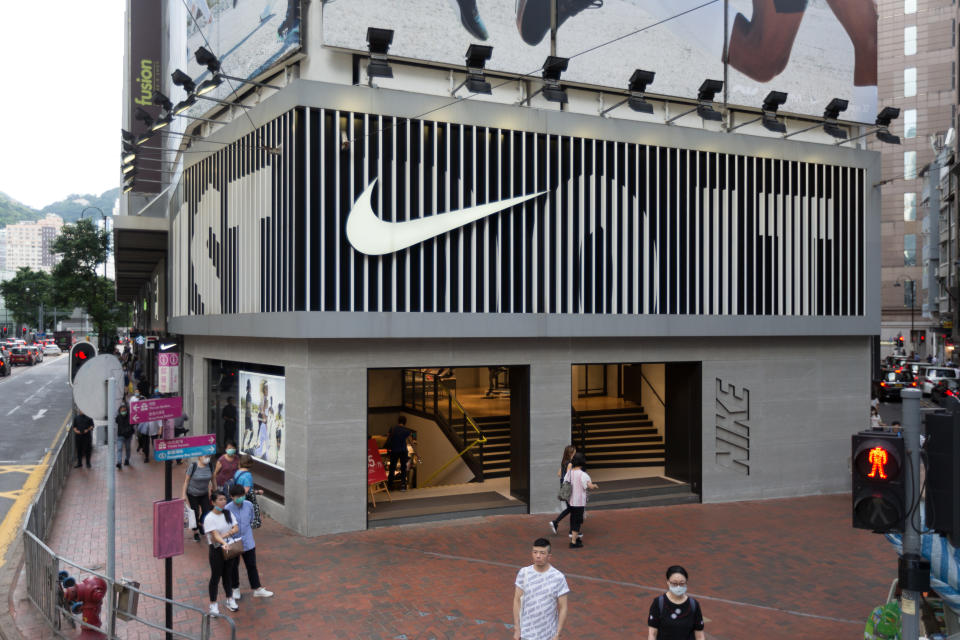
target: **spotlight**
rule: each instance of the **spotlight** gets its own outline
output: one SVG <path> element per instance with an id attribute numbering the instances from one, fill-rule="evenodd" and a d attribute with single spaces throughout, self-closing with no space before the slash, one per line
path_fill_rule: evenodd
<path id="1" fill-rule="evenodd" d="M 471 93 L 488 95 L 492 93 L 492 87 L 485 79 L 483 73 L 486 62 L 491 58 L 493 49 L 491 46 L 471 44 L 468 49 L 465 55 L 465 62 L 467 69 L 467 76 L 464 82 L 459 86 L 452 93 L 456 94 L 456 90 L 465 85 Z"/>
<path id="2" fill-rule="evenodd" d="M 544 81 L 544 86 L 541 90 L 546 100 L 563 104 L 568 102 L 567 94 L 560 84 L 560 78 L 562 73 L 567 70 L 569 59 L 555 56 L 548 56 L 542 68 L 542 77 Z"/>
<path id="3" fill-rule="evenodd" d="M 640 112 L 649 114 L 653 114 L 653 107 L 644 97 L 647 86 L 653 82 L 655 76 L 655 72 L 636 69 L 633 73 L 629 81 L 628 87 L 629 95 L 627 102 L 629 108 L 636 112 Z"/>
<path id="4" fill-rule="evenodd" d="M 127 143 L 131 143 L 135 141 L 136 135 L 131 132 L 121 128 L 121 133 L 123 140 L 127 142 Z"/>
<path id="5" fill-rule="evenodd" d="M 150 128 L 151 132 L 156 132 L 170 125 L 172 121 L 172 114 L 168 112 L 163 116 L 157 119 L 154 123 Z"/>
<path id="6" fill-rule="evenodd" d="M 122 146 L 124 153 L 131 153 L 135 154 L 137 151 L 136 145 L 131 142 L 127 142 L 126 140 L 122 140 Z M 134 140 L 135 136 L 130 139 Z"/>
<path id="7" fill-rule="evenodd" d="M 848 136 L 847 131 L 839 126 L 835 123 L 829 122 L 825 122 L 823 125 L 824 132 L 825 132 L 835 138 L 840 139 L 846 139 Z"/>
<path id="8" fill-rule="evenodd" d="M 222 82 L 222 78 L 219 73 L 214 75 L 214 76 L 198 85 L 195 92 L 197 96 L 203 95 L 217 88 Z"/>
<path id="9" fill-rule="evenodd" d="M 136 170 L 136 165 L 131 163 L 126 165 L 122 166 L 122 172 L 125 176 Z"/>
<path id="10" fill-rule="evenodd" d="M 136 157 L 136 153 L 131 151 L 125 151 L 122 155 L 122 160 L 123 164 L 127 164 L 135 161 Z"/>
<path id="11" fill-rule="evenodd" d="M 197 99 L 196 95 L 191 94 L 184 100 L 179 102 L 173 107 L 172 111 L 173 115 L 179 115 L 186 111 L 196 103 Z"/>
<path id="12" fill-rule="evenodd" d="M 131 181 L 131 183 L 125 184 L 123 188 L 123 193 L 127 193 L 131 191 L 134 187 L 134 185 Z"/>
<path id="13" fill-rule="evenodd" d="M 888 130 L 882 129 L 876 132 L 876 137 L 882 142 L 890 144 L 895 144 L 899 145 L 901 141 L 900 137 L 890 133 Z"/>
<path id="14" fill-rule="evenodd" d="M 777 120 L 776 114 L 780 106 L 786 102 L 787 98 L 787 93 L 776 91 L 771 91 L 764 100 L 762 107 L 761 123 L 768 131 L 779 133 L 786 133 L 786 128 L 785 124 Z"/>
<path id="15" fill-rule="evenodd" d="M 544 97 L 548 101 L 564 104 L 568 102 L 568 97 L 565 90 L 559 87 L 553 87 L 545 86 L 541 91 Z"/>
<path id="16" fill-rule="evenodd" d="M 139 136 L 136 140 L 135 145 L 142 145 L 151 139 L 154 133 L 150 130 Z"/>
<path id="17" fill-rule="evenodd" d="M 134 118 L 144 123 L 144 125 L 148 127 L 152 127 L 154 120 L 152 116 L 146 110 L 139 106 L 135 110 Z"/>
<path id="18" fill-rule="evenodd" d="M 204 47 L 201 47 L 196 50 L 195 55 L 197 63 L 203 66 L 206 66 L 209 71 L 214 74 L 220 71 L 221 66 L 217 56 Z"/>
<path id="19" fill-rule="evenodd" d="M 713 102 L 715 95 L 723 89 L 723 81 L 718 80 L 706 79 L 701 85 L 699 89 L 697 98 L 698 102 L 696 109 L 697 114 L 704 120 L 715 121 L 722 121 L 722 114 L 714 109 Z"/>
<path id="20" fill-rule="evenodd" d="M 900 109 L 895 107 L 888 107 L 883 108 L 877 116 L 875 123 L 878 126 L 888 127 L 893 119 L 899 118 Z"/>
<path id="21" fill-rule="evenodd" d="M 841 112 L 845 111 L 848 107 L 848 100 L 837 98 L 833 98 L 827 106 L 822 117 L 828 119 L 836 120 Z"/>
<path id="22" fill-rule="evenodd" d="M 169 112 L 173 106 L 172 103 L 168 97 L 159 91 L 154 93 L 153 104 L 160 107 L 165 112 Z"/>
<path id="23" fill-rule="evenodd" d="M 387 54 L 392 43 L 394 30 L 369 27 L 367 33 L 368 49 L 370 53 L 370 58 L 368 64 L 367 71 L 368 77 L 379 77 L 392 78 L 393 74 L 392 69 L 387 60 Z"/>
<path id="24" fill-rule="evenodd" d="M 190 76 L 177 68 L 171 75 L 172 80 L 174 84 L 181 87 L 189 94 L 193 93 L 196 89 L 196 85 Z"/>

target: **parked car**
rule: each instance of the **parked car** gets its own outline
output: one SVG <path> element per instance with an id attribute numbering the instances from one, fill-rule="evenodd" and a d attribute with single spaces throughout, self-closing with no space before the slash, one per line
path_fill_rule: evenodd
<path id="1" fill-rule="evenodd" d="M 41 352 L 45 355 L 60 355 L 62 352 L 56 344 L 51 342 L 52 343 L 45 344 Z"/>
<path id="2" fill-rule="evenodd" d="M 942 407 L 952 407 L 955 403 L 960 402 L 960 379 L 954 378 L 948 378 L 939 381 L 934 386 L 931 393 L 931 400 Z"/>
<path id="3" fill-rule="evenodd" d="M 38 363 L 43 361 L 43 353 L 41 348 L 37 345 L 29 345 L 27 348 L 31 350 L 34 354 L 36 362 Z"/>
<path id="4" fill-rule="evenodd" d="M 0 376 L 9 376 L 12 370 L 11 368 L 10 350 L 4 346 L 0 346 Z"/>
<path id="5" fill-rule="evenodd" d="M 922 368 L 918 381 L 920 384 L 922 392 L 926 395 L 930 395 L 939 381 L 946 379 L 956 379 L 960 378 L 959 372 L 956 368 L 932 365 Z"/>
<path id="6" fill-rule="evenodd" d="M 35 353 L 25 346 L 18 346 L 11 350 L 11 365 L 28 365 L 32 366 L 37 363 Z"/>
<path id="7" fill-rule="evenodd" d="M 880 379 L 873 381 L 873 394 L 882 401 L 893 399 L 899 399 L 901 389 L 906 388 L 916 388 L 918 384 L 910 372 L 902 369 L 889 369 L 881 371 Z"/>

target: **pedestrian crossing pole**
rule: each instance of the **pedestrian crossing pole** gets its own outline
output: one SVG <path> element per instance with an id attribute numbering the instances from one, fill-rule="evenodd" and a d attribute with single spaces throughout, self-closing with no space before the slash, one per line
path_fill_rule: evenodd
<path id="1" fill-rule="evenodd" d="M 920 429 L 921 425 L 920 406 L 921 390 L 912 388 L 901 390 L 902 404 L 902 428 L 907 461 L 906 469 L 905 496 L 907 516 L 905 520 L 902 541 L 902 554 L 899 560 L 898 580 L 901 591 L 901 612 L 902 640 L 919 640 L 919 612 L 921 593 L 929 590 L 929 561 L 925 561 L 921 554 L 919 506 L 920 496 Z"/>
<path id="2" fill-rule="evenodd" d="M 108 637 L 113 639 L 115 632 L 115 534 L 116 454 L 116 425 L 114 417 L 117 411 L 116 402 L 116 380 L 113 376 L 106 380 L 106 389 L 105 410 L 106 416 L 108 472 L 107 477 L 108 498 L 107 503 L 106 533 L 107 543 L 106 565 L 107 583 L 107 592 L 105 600 L 107 605 Z"/>

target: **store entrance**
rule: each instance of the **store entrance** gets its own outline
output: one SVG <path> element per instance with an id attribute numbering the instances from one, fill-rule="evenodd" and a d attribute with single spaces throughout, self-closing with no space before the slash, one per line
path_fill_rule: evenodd
<path id="1" fill-rule="evenodd" d="M 368 488 L 368 527 L 480 515 L 527 512 L 529 499 L 529 388 L 527 367 L 493 365 L 482 367 L 461 367 L 451 366 L 369 370 L 367 438 Z"/>
<path id="2" fill-rule="evenodd" d="M 701 420 L 700 409 L 701 363 L 591 363 L 572 365 L 572 404 L 571 443 L 585 454 L 590 475 L 602 488 L 591 495 L 591 507 L 656 505 L 699 501 L 701 492 Z"/>

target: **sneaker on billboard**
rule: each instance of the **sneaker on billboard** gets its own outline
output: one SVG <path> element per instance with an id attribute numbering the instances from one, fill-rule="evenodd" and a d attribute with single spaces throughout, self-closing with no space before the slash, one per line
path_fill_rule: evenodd
<path id="1" fill-rule="evenodd" d="M 517 26 L 523 41 L 532 46 L 538 45 L 550 30 L 550 0 L 517 0 L 516 6 L 517 18 Z M 601 8 L 604 0 L 557 0 L 557 27 L 561 26 L 566 20 L 587 8 Z"/>
<path id="2" fill-rule="evenodd" d="M 257 597 L 264 598 L 273 597 L 274 593 L 262 587 L 255 589 L 252 597 Z"/>
<path id="3" fill-rule="evenodd" d="M 478 10 L 476 0 L 449 0 L 450 4 L 457 13 L 464 28 L 474 37 L 480 40 L 484 41 L 488 39 L 488 33 Z"/>

